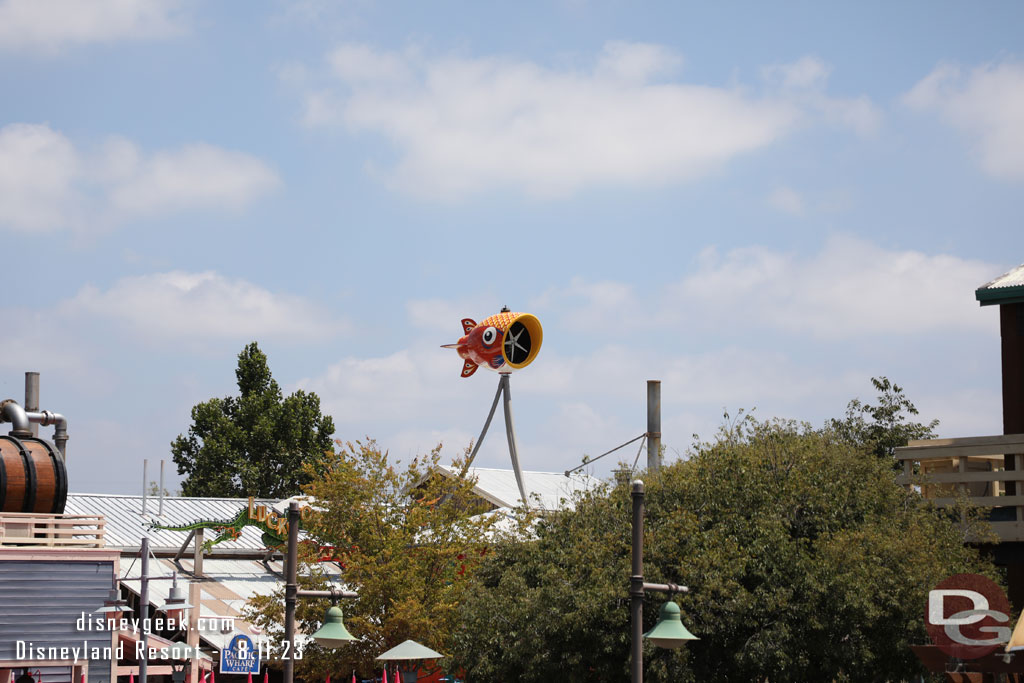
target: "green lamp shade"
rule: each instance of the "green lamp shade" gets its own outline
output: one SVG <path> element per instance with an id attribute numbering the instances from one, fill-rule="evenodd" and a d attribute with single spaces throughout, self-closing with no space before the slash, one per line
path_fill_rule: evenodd
<path id="1" fill-rule="evenodd" d="M 679 606 L 671 600 L 662 605 L 659 611 L 659 620 L 651 630 L 643 635 L 657 646 L 669 649 L 675 649 L 682 646 L 686 641 L 698 639 L 691 633 L 682 624 Z"/>
<path id="2" fill-rule="evenodd" d="M 338 606 L 332 606 L 327 612 L 324 618 L 323 625 L 312 636 L 315 642 L 324 647 L 338 647 L 347 642 L 353 641 L 358 639 L 349 633 L 343 624 L 342 611 Z"/>

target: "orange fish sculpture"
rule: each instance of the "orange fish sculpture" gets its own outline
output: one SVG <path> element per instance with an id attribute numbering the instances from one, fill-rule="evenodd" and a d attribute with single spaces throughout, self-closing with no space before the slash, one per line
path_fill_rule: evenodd
<path id="1" fill-rule="evenodd" d="M 441 347 L 455 349 L 464 360 L 461 377 L 469 377 L 481 366 L 502 374 L 507 374 L 525 367 L 534 361 L 541 347 L 543 332 L 539 321 L 533 314 L 511 312 L 505 307 L 500 313 L 491 316 L 478 323 L 468 318 L 462 320 L 464 335 L 456 344 L 448 344 Z"/>

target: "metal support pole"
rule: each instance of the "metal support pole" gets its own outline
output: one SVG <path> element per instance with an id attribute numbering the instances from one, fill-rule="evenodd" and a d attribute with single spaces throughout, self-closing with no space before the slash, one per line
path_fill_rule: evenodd
<path id="1" fill-rule="evenodd" d="M 160 459 L 160 463 L 159 486 L 158 497 L 159 495 L 158 516 L 162 516 L 163 512 L 164 498 L 164 459 Z"/>
<path id="2" fill-rule="evenodd" d="M 30 371 L 25 373 L 25 402 L 24 407 L 26 412 L 39 412 L 40 398 L 39 372 L 34 372 Z M 38 437 L 39 433 L 39 424 L 33 421 L 30 426 L 33 437 Z"/>
<path id="3" fill-rule="evenodd" d="M 644 591 L 643 570 L 643 536 L 644 514 L 644 484 L 640 479 L 632 482 L 632 529 L 631 552 L 632 563 L 630 583 L 631 635 L 631 683 L 643 683 L 642 624 Z"/>
<path id="4" fill-rule="evenodd" d="M 148 649 L 148 632 L 147 625 L 149 614 L 149 537 L 142 537 L 140 546 L 141 558 L 140 609 L 140 634 L 139 641 L 143 655 L 139 657 L 139 683 L 147 683 L 148 671 L 147 653 Z"/>
<path id="5" fill-rule="evenodd" d="M 502 395 L 504 387 L 501 381 L 499 381 L 498 388 L 495 394 L 491 407 L 484 425 L 479 437 L 475 444 L 473 449 L 463 469 L 463 476 L 467 471 L 475 458 L 487 432 L 495 412 L 499 398 Z"/>
<path id="6" fill-rule="evenodd" d="M 147 493 L 148 483 L 147 479 L 148 475 L 148 459 L 144 459 L 143 474 L 142 504 L 142 513 L 144 516 L 147 512 Z"/>
<path id="7" fill-rule="evenodd" d="M 511 459 L 518 487 L 524 507 L 528 507 L 528 502 L 523 481 L 521 468 L 518 457 L 517 448 L 513 424 L 510 402 L 510 387 L 509 376 L 506 372 L 500 375 L 500 391 L 504 392 L 503 403 L 506 432 Z"/>
<path id="8" fill-rule="evenodd" d="M 294 650 L 295 616 L 298 587 L 297 582 L 297 574 L 298 552 L 297 548 L 300 513 L 298 503 L 293 501 L 289 504 L 288 515 L 288 538 L 285 595 L 285 640 L 287 644 L 289 657 L 283 661 L 284 666 L 283 679 L 284 683 L 294 683 Z"/>
<path id="9" fill-rule="evenodd" d="M 647 387 L 647 470 L 654 473 L 661 468 L 661 403 L 660 380 L 647 380 Z"/>

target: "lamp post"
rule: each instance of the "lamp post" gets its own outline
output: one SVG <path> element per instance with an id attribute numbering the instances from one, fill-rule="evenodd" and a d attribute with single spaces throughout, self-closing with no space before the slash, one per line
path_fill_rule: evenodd
<path id="1" fill-rule="evenodd" d="M 643 637 L 650 639 L 655 645 L 672 649 L 679 647 L 687 641 L 697 639 L 682 625 L 679 608 L 671 599 L 659 609 L 659 622 L 645 635 L 642 630 L 644 595 L 646 591 L 659 591 L 671 594 L 688 592 L 688 587 L 675 584 L 644 583 L 643 569 L 644 483 L 636 479 L 631 485 L 632 503 L 632 535 L 631 550 L 632 566 L 630 584 L 631 612 L 631 683 L 643 683 Z"/>
<path id="2" fill-rule="evenodd" d="M 283 661 L 284 666 L 283 677 L 284 683 L 294 683 L 295 633 L 295 612 L 298 598 L 330 598 L 335 603 L 326 613 L 323 625 L 312 637 L 319 644 L 326 647 L 337 647 L 348 641 L 358 640 L 346 630 L 342 622 L 342 611 L 336 604 L 339 598 L 353 598 L 359 596 L 355 592 L 338 590 L 332 587 L 331 590 L 299 590 L 297 582 L 298 548 L 298 531 L 300 516 L 298 503 L 294 501 L 289 504 L 288 515 L 288 536 L 286 565 L 285 607 L 285 639 L 288 650 L 288 658 Z"/>

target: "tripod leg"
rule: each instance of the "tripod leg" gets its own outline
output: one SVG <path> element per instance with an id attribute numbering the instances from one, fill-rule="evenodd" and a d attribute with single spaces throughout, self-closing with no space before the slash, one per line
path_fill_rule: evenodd
<path id="1" fill-rule="evenodd" d="M 484 439 L 496 409 L 498 403 L 499 397 L 502 393 L 503 389 L 503 383 L 499 381 L 498 387 L 491 407 L 482 430 L 466 463 L 463 468 L 462 475 L 466 474 L 476 456 L 479 449 Z M 508 375 L 502 375 L 502 378 L 506 378 Z"/>
<path id="2" fill-rule="evenodd" d="M 499 389 L 504 391 L 504 398 L 503 403 L 506 431 L 509 450 L 516 480 L 524 507 L 528 507 L 528 503 L 523 482 L 522 473 L 518 457 L 510 403 L 510 395 L 509 374 L 501 374 Z"/>

